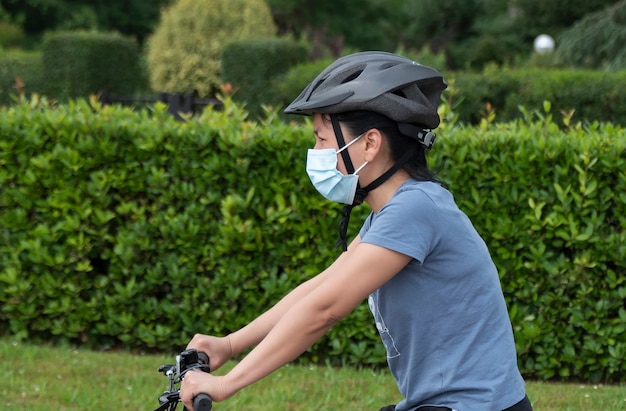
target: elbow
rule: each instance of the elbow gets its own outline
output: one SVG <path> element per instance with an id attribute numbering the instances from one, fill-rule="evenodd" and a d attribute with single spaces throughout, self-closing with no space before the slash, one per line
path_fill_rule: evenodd
<path id="1" fill-rule="evenodd" d="M 352 311 L 347 307 L 339 303 L 340 299 L 333 299 L 326 295 L 320 297 L 320 293 L 316 295 L 312 295 L 301 301 L 300 308 L 301 309 L 300 313 L 309 318 L 310 322 L 309 323 L 316 332 L 320 330 L 326 331 L 331 328 Z M 301 321 L 305 318 L 301 317 Z"/>
<path id="2" fill-rule="evenodd" d="M 320 324 L 322 328 L 326 330 L 330 329 L 342 319 L 350 312 L 344 313 L 334 308 L 328 307 L 323 308 L 317 311 L 318 324 Z"/>
<path id="3" fill-rule="evenodd" d="M 341 319 L 340 317 L 329 313 L 328 315 L 327 313 L 326 319 L 324 325 L 329 328 L 330 328 L 336 324 Z"/>

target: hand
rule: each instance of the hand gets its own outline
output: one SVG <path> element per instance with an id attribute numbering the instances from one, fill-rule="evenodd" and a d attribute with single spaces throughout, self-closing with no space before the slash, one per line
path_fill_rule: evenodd
<path id="1" fill-rule="evenodd" d="M 233 394 L 227 395 L 222 376 L 215 376 L 208 373 L 194 370 L 186 372 L 180 387 L 179 394 L 181 401 L 189 411 L 193 411 L 193 399 L 198 395 L 202 393 L 209 395 L 213 401 L 217 402 L 225 400 Z"/>
<path id="2" fill-rule="evenodd" d="M 209 366 L 212 372 L 216 370 L 220 367 L 233 356 L 232 348 L 230 342 L 229 337 L 217 337 L 200 334 L 196 334 L 188 344 L 187 349 L 193 348 L 200 352 L 205 352 L 209 358 Z"/>

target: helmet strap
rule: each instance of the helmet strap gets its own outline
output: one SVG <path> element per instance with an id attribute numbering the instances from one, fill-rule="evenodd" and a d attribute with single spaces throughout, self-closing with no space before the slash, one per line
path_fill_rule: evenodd
<path id="1" fill-rule="evenodd" d="M 339 149 L 343 148 L 346 144 L 337 116 L 333 114 L 330 115 L 331 122 L 338 144 Z M 354 174 L 355 170 L 349 155 L 348 150 L 341 151 L 342 158 L 348 174 Z"/>
<path id="2" fill-rule="evenodd" d="M 367 191 L 361 188 L 360 184 L 358 182 L 354 200 L 352 204 L 344 206 L 341 211 L 341 216 L 338 229 L 339 237 L 335 245 L 337 246 L 342 245 L 343 251 L 347 251 L 347 232 L 349 224 L 351 211 L 357 205 L 361 204 L 367 195 Z M 330 114 L 331 123 L 340 149 L 346 145 L 339 121 L 335 114 Z M 353 174 L 355 170 L 347 149 L 341 152 L 342 158 L 348 174 Z"/>
<path id="3" fill-rule="evenodd" d="M 362 190 L 368 193 L 372 191 L 378 187 L 387 180 L 407 163 L 415 154 L 418 148 L 418 145 L 412 145 L 407 152 L 405 152 L 399 160 L 390 168 L 384 173 L 364 188 Z"/>

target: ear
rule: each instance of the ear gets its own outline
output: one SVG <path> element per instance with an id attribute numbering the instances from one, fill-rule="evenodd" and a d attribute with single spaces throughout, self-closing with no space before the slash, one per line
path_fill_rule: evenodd
<path id="1" fill-rule="evenodd" d="M 379 130 L 374 128 L 367 131 L 363 137 L 365 140 L 365 161 L 371 162 L 378 156 L 382 153 L 383 138 L 382 134 Z"/>

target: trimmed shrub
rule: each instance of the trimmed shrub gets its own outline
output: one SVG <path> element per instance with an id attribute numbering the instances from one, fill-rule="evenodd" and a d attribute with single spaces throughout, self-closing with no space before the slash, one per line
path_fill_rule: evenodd
<path id="1" fill-rule="evenodd" d="M 341 251 L 334 247 L 340 205 L 329 203 L 316 193 L 304 171 L 305 154 L 312 141 L 310 123 L 282 123 L 274 116 L 264 123 L 246 121 L 247 113 L 227 99 L 221 112 L 210 109 L 186 122 L 176 122 L 161 103 L 142 111 L 78 100 L 51 110 L 36 99 L 0 111 L 0 286 L 0 329 L 24 339 L 81 341 L 95 347 L 124 345 L 130 347 L 180 351 L 195 331 L 223 334 L 245 325 L 300 282 L 324 269 Z M 472 128 L 446 125 L 430 160 L 486 241 L 498 267 L 513 324 L 522 370 L 526 377 L 618 381 L 626 378 L 626 306 L 626 129 L 608 124 L 572 125 L 564 132 L 545 113 L 527 120 Z M 312 348 L 303 359 L 334 364 L 384 365 L 385 356 L 365 303 Z M 354 235 L 369 210 L 358 206 L 351 220 L 350 234 Z"/>
<path id="2" fill-rule="evenodd" d="M 0 105 L 7 105 L 12 103 L 18 95 L 29 95 L 33 93 L 40 93 L 44 90 L 42 71 L 41 53 L 37 52 L 8 51 L 6 52 L 0 52 Z"/>
<path id="3" fill-rule="evenodd" d="M 613 73 L 596 71 L 528 69 L 526 70 L 487 70 L 482 73 L 453 73 L 447 76 L 449 81 L 453 78 L 457 94 L 455 110 L 461 122 L 471 124 L 478 124 L 484 115 L 487 104 L 494 110 L 497 122 L 507 122 L 524 117 L 520 107 L 531 109 L 541 108 L 544 100 L 550 101 L 556 111 L 567 112 L 575 110 L 573 120 L 591 123 L 595 121 L 626 125 L 626 71 Z"/>
<path id="4" fill-rule="evenodd" d="M 242 40 L 231 43 L 225 48 L 222 57 L 222 79 L 224 83 L 229 83 L 233 86 L 235 93 L 233 97 L 235 101 L 246 104 L 247 111 L 256 117 L 262 114 L 261 105 L 270 103 L 276 99 L 272 94 L 272 81 L 285 73 L 293 66 L 306 60 L 308 52 L 306 44 L 287 38 L 266 38 L 262 39 L 254 39 Z"/>
<path id="5" fill-rule="evenodd" d="M 242 39 L 274 36 L 276 32 L 269 7 L 264 0 L 179 0 L 162 13 L 162 21 L 156 29 L 148 44 L 148 63 L 150 71 L 150 82 L 153 89 L 160 92 L 177 93 L 186 93 L 197 92 L 200 97 L 213 97 L 221 85 L 221 59 L 224 48 L 231 42 Z"/>
<path id="6" fill-rule="evenodd" d="M 80 31 L 74 32 L 60 32 L 49 34 L 43 41 L 43 70 L 46 83 L 46 93 L 51 97 L 62 99 L 83 97 L 107 89 L 110 93 L 125 94 L 130 94 L 145 88 L 145 77 L 142 70 L 139 47 L 135 40 L 115 33 L 104 33 Z"/>

